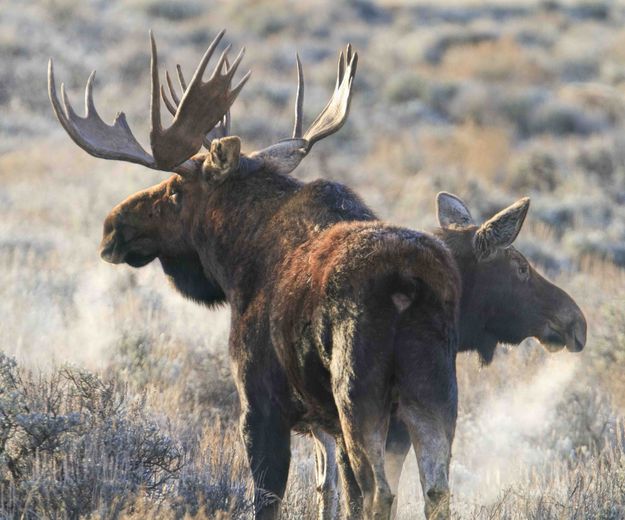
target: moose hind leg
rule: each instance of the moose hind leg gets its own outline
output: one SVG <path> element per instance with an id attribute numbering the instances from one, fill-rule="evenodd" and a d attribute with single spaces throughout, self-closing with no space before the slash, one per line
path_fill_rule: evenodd
<path id="1" fill-rule="evenodd" d="M 379 520 L 388 520 L 390 516 L 393 497 L 386 479 L 384 471 L 384 439 L 380 432 L 363 431 L 362 422 L 342 421 L 343 433 L 351 466 L 362 493 L 364 517 Z M 382 432 L 385 426 L 381 426 Z"/>
<path id="2" fill-rule="evenodd" d="M 316 479 L 318 498 L 318 520 L 333 520 L 337 517 L 338 505 L 337 472 L 336 445 L 334 438 L 327 433 L 316 428 L 311 431 L 315 447 Z"/>
<path id="3" fill-rule="evenodd" d="M 453 331 L 448 332 L 440 325 L 427 329 L 427 323 L 421 322 L 418 327 L 414 325 L 401 333 L 397 346 L 397 380 L 399 395 L 399 416 L 407 427 L 417 459 L 425 506 L 425 515 L 428 520 L 446 520 L 450 518 L 449 470 L 452 444 L 457 414 L 457 391 L 455 365 L 455 350 L 453 343 Z M 415 340 L 412 330 L 421 330 L 420 338 Z"/>
<path id="4" fill-rule="evenodd" d="M 400 416 L 407 426 L 418 463 L 420 478 L 425 504 L 425 515 L 428 520 L 446 520 L 450 518 L 449 470 L 456 415 L 455 384 L 448 402 L 437 402 L 429 390 L 424 392 L 418 399 L 404 396 L 400 396 Z"/>
<path id="5" fill-rule="evenodd" d="M 342 518 L 346 520 L 358 520 L 362 518 L 363 504 L 362 494 L 350 463 L 345 443 L 342 437 L 337 440 L 337 461 L 343 494 L 342 505 Z"/>
<path id="6" fill-rule="evenodd" d="M 406 419 L 417 459 L 425 506 L 425 515 L 428 520 L 446 520 L 450 518 L 449 466 L 451 455 L 451 444 L 441 424 L 426 411 L 413 409 L 404 409 L 403 415 Z"/>
<path id="7" fill-rule="evenodd" d="M 334 396 L 338 409 L 343 439 L 351 467 L 362 494 L 364 518 L 387 520 L 390 516 L 393 497 L 385 475 L 384 462 L 384 452 L 390 412 L 390 379 L 389 372 L 390 362 L 379 353 L 391 351 L 380 344 L 359 344 L 355 342 L 342 349 L 337 349 L 332 360 Z M 353 354 L 358 351 L 358 360 Z"/>
<path id="8" fill-rule="evenodd" d="M 409 432 L 406 425 L 398 416 L 396 409 L 391 415 L 388 433 L 386 441 L 385 462 L 385 469 L 387 478 L 392 492 L 395 497 L 392 506 L 391 518 L 395 518 L 397 513 L 398 499 L 398 490 L 404 462 L 411 446 L 411 441 Z"/>
<path id="9" fill-rule="evenodd" d="M 269 409 L 258 407 L 250 407 L 241 414 L 240 428 L 254 484 L 254 520 L 278 520 L 280 507 L 286 489 L 290 460 L 290 428 L 278 411 Z"/>

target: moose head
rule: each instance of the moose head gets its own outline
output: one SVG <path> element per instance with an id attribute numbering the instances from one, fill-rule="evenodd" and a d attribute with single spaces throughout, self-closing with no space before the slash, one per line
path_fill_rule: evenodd
<path id="1" fill-rule="evenodd" d="M 236 187 L 224 188 L 228 181 L 266 171 L 286 175 L 297 167 L 316 142 L 337 131 L 347 119 L 358 56 L 349 45 L 340 55 L 336 85 L 332 98 L 306 132 L 302 133 L 304 82 L 302 66 L 297 56 L 298 85 L 295 112 L 295 124 L 292 137 L 254 153 L 242 154 L 240 137 L 230 135 L 230 108 L 249 77 L 250 71 L 232 88 L 231 83 L 244 54 L 243 48 L 231 65 L 227 58 L 229 46 L 222 53 L 208 82 L 203 80 L 206 68 L 224 34 L 222 30 L 209 46 L 188 84 L 179 65 L 177 71 L 180 94 L 166 72 L 169 97 L 160 83 L 156 42 L 151 32 L 151 154 L 145 151 L 133 135 L 122 111 L 111 125 L 106 124 L 97 113 L 92 94 L 95 70 L 88 79 L 85 95 L 86 116 L 80 117 L 73 109 L 61 84 L 61 102 L 57 96 L 52 59 L 48 69 L 49 96 L 57 118 L 70 136 L 80 147 L 95 157 L 136 163 L 148 168 L 174 173 L 167 180 L 131 196 L 115 207 L 105 219 L 100 257 L 111 263 L 141 267 L 158 258 L 175 286 L 186 296 L 206 304 L 219 303 L 225 298 L 224 278 L 218 266 L 208 267 L 206 248 L 212 234 L 219 230 L 231 216 L 214 203 L 225 189 L 235 191 Z M 161 98 L 174 120 L 168 128 L 163 128 L 160 109 Z M 230 203 L 237 198 L 231 192 Z"/>
<path id="2" fill-rule="evenodd" d="M 586 341 L 586 323 L 584 315 L 573 299 L 564 291 L 548 281 L 536 271 L 524 256 L 512 245 L 521 229 L 530 205 L 530 198 L 523 198 L 498 213 L 481 225 L 476 225 L 465 203 L 455 195 L 443 192 L 437 195 L 437 210 L 441 237 L 450 249 L 458 265 L 463 283 L 460 318 L 460 340 L 461 350 L 477 350 L 485 363 L 492 361 L 497 342 L 517 344 L 527 337 L 535 337 L 550 351 L 561 350 L 565 345 L 570 352 L 582 351 Z"/>

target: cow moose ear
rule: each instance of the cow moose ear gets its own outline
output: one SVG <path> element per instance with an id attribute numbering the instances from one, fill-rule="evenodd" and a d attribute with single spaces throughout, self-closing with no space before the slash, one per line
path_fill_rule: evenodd
<path id="1" fill-rule="evenodd" d="M 436 199 L 437 212 L 439 224 L 442 228 L 446 228 L 452 226 L 466 227 L 475 224 L 469 210 L 463 201 L 455 195 L 445 192 L 439 192 Z"/>
<path id="2" fill-rule="evenodd" d="M 530 203 L 530 199 L 526 197 L 521 199 L 505 209 L 501 211 L 480 226 L 475 235 L 473 241 L 473 248 L 478 260 L 483 260 L 488 258 L 494 254 L 498 249 L 503 249 L 509 247 L 513 243 L 521 229 L 528 211 Z"/>
<path id="3" fill-rule="evenodd" d="M 206 179 L 220 179 L 233 172 L 239 168 L 241 144 L 241 139 L 237 136 L 230 136 L 212 140 L 209 152 L 205 159 L 202 167 L 202 171 Z"/>

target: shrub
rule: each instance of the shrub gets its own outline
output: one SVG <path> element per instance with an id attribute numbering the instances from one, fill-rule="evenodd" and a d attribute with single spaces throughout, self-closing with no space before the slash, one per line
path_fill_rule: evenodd
<path id="1" fill-rule="evenodd" d="M 181 21 L 195 17 L 201 14 L 202 10 L 199 4 L 191 3 L 182 1 L 173 2 L 158 0 L 145 4 L 145 10 L 149 16 L 159 18 L 163 18 L 170 21 Z"/>
<path id="2" fill-rule="evenodd" d="M 113 513 L 119 505 L 142 490 L 155 496 L 163 495 L 169 482 L 182 468 L 183 456 L 180 447 L 146 412 L 144 398 L 130 400 L 124 388 L 114 381 L 106 381 L 90 373 L 69 368 L 58 370 L 49 375 L 37 374 L 19 368 L 14 360 L 0 352 L 0 495 L 10 498 L 0 505 L 0 516 L 11 516 L 18 511 L 23 512 L 25 518 L 58 517 L 77 518 L 101 509 Z"/>
<path id="3" fill-rule="evenodd" d="M 612 181 L 615 168 L 614 159 L 612 153 L 607 149 L 603 147 L 584 148 L 576 158 L 577 165 L 582 168 L 585 172 L 598 178 L 601 182 L 608 183 Z"/>
<path id="4" fill-rule="evenodd" d="M 415 99 L 423 99 L 426 95 L 428 91 L 428 86 L 426 81 L 416 72 L 406 71 L 399 74 L 393 75 L 389 80 L 385 90 L 385 93 L 388 100 L 394 103 L 401 103 Z"/>
<path id="5" fill-rule="evenodd" d="M 494 41 L 498 38 L 498 34 L 488 31 L 474 31 L 460 30 L 447 33 L 437 38 L 425 51 L 424 56 L 427 61 L 432 64 L 437 64 L 441 62 L 447 52 L 451 49 L 457 47 L 471 45 L 476 45 L 483 42 L 490 42 Z"/>
<path id="6" fill-rule="evenodd" d="M 508 180 L 510 187 L 518 192 L 539 191 L 553 191 L 559 183 L 559 177 L 557 169 L 557 162 L 551 154 L 545 151 L 534 151 L 527 157 L 522 158 L 517 164 L 512 166 L 512 170 L 509 175 Z"/>
<path id="7" fill-rule="evenodd" d="M 570 134 L 589 135 L 605 128 L 608 123 L 607 119 L 599 114 L 581 110 L 577 106 L 554 100 L 541 105 L 534 111 L 529 125 L 531 133 L 548 133 L 556 135 L 566 135 Z"/>

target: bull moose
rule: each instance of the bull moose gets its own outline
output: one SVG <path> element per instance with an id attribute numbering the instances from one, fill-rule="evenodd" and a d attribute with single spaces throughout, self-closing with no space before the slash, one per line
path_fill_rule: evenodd
<path id="1" fill-rule="evenodd" d="M 518 344 L 527 337 L 534 336 L 551 352 L 565 347 L 572 352 L 579 352 L 584 348 L 586 340 L 586 320 L 580 308 L 568 294 L 541 276 L 512 244 L 520 231 L 529 208 L 529 198 L 521 199 L 478 226 L 465 203 L 455 195 L 440 192 L 436 200 L 439 228 L 433 233 L 443 241 L 452 255 L 458 268 L 462 284 L 459 318 L 459 351 L 477 351 L 484 365 L 491 362 L 498 343 Z M 391 491 L 396 494 L 403 463 L 411 445 L 410 433 L 398 413 L 392 413 L 385 452 L 385 468 Z M 331 437 L 317 437 L 326 444 L 317 447 L 317 458 L 325 463 L 317 472 L 322 491 L 321 498 L 323 511 L 333 510 L 337 495 L 334 457 L 324 455 L 334 450 Z"/>
<path id="2" fill-rule="evenodd" d="M 65 130 L 78 145 L 96 157 L 126 161 L 174 173 L 169 179 L 129 197 L 113 209 L 104 222 L 101 257 L 110 263 L 141 267 L 158 258 L 165 274 L 181 294 L 208 306 L 227 302 L 231 308 L 230 354 L 241 406 L 240 428 L 255 486 L 255 518 L 277 518 L 289 471 L 291 429 L 336 439 L 346 494 L 345 510 L 349 517 L 389 518 L 393 498 L 384 472 L 384 448 L 392 403 L 396 402 L 418 456 L 427 517 L 449 517 L 448 472 L 457 411 L 457 393 L 455 367 L 460 279 L 453 257 L 442 241 L 433 235 L 382 224 L 354 193 L 340 184 L 320 180 L 304 184 L 289 175 L 317 142 L 339 130 L 347 117 L 358 56 L 349 45 L 339 58 L 336 86 L 330 101 L 306 132 L 302 134 L 303 70 L 297 58 L 298 84 L 294 137 L 249 154 L 241 153 L 241 139 L 229 135 L 229 109 L 249 77 L 249 73 L 234 87 L 230 86 L 244 51 L 229 65 L 225 49 L 208 81 L 202 80 L 206 67 L 224 32 L 211 43 L 188 84 L 178 67 L 181 96 L 167 74 L 169 97 L 160 83 L 155 40 L 151 35 L 151 155 L 134 138 L 122 112 L 110 126 L 99 117 L 92 99 L 93 72 L 86 85 L 86 117 L 75 114 L 62 87 L 62 102 L 57 96 L 52 60 L 48 70 L 49 94 L 54 111 Z M 160 97 L 174 117 L 168 129 L 161 124 Z M 204 143 L 208 151 L 197 154 Z"/>

